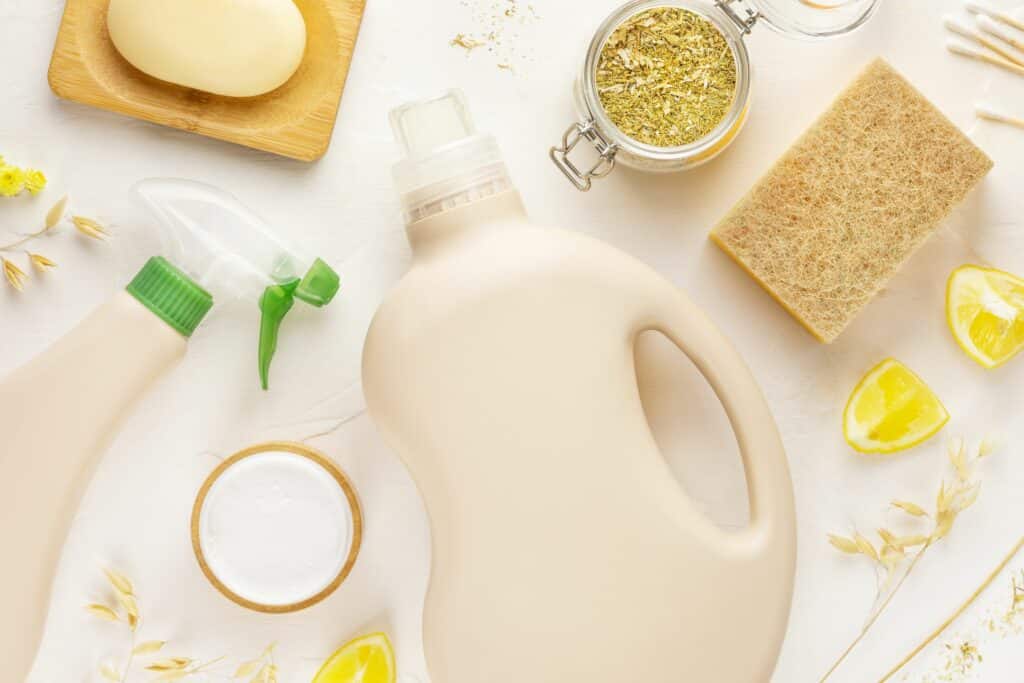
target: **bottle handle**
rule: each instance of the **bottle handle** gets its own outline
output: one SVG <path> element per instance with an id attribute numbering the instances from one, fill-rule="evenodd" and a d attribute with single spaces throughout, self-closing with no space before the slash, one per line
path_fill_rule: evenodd
<path id="1" fill-rule="evenodd" d="M 794 499 L 787 461 L 779 433 L 764 396 L 748 368 L 731 344 L 682 292 L 659 278 L 658 285 L 648 295 L 648 306 L 635 322 L 631 332 L 634 345 L 640 333 L 647 331 L 660 332 L 691 360 L 712 388 L 724 408 L 736 438 L 744 467 L 750 505 L 750 524 L 744 532 L 732 533 L 715 527 L 710 540 L 725 555 L 762 555 L 772 550 L 784 556 L 792 567 L 795 562 L 796 536 Z"/>

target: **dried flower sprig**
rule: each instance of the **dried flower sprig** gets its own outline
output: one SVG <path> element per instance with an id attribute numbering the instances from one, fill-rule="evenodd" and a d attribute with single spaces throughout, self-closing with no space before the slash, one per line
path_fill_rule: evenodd
<path id="1" fill-rule="evenodd" d="M 977 502 L 982 483 L 976 480 L 976 467 L 979 462 L 993 453 L 996 447 L 991 439 L 983 439 L 971 455 L 964 439 L 959 437 L 951 440 L 948 447 L 948 458 L 954 475 L 950 483 L 943 479 L 936 497 L 934 512 L 929 513 L 920 505 L 909 501 L 895 500 L 890 505 L 920 523 L 927 519 L 931 526 L 920 533 L 902 536 L 884 528 L 877 531 L 881 544 L 876 548 L 869 539 L 857 532 L 850 537 L 830 534 L 827 539 L 833 547 L 846 554 L 865 556 L 884 572 L 886 580 L 880 583 L 875 608 L 856 637 L 821 678 L 822 683 L 830 677 L 864 638 L 886 609 L 930 548 L 949 534 L 960 514 Z M 900 577 L 893 586 L 895 576 Z"/>
<path id="2" fill-rule="evenodd" d="M 42 254 L 23 248 L 30 242 L 52 231 L 61 224 L 67 211 L 68 197 L 64 196 L 47 213 L 43 227 L 36 231 L 25 235 L 10 243 L 0 246 L 0 253 L 23 252 L 28 261 L 28 266 L 24 269 L 5 256 L 0 256 L 0 262 L 6 282 L 17 291 L 22 291 L 29 277 L 26 271 L 30 266 L 40 273 L 58 267 L 56 263 Z M 78 215 L 71 217 L 71 222 L 79 234 L 91 239 L 102 240 L 109 236 L 109 232 L 95 220 Z"/>
<path id="3" fill-rule="evenodd" d="M 101 676 L 112 683 L 127 683 L 136 658 L 155 655 L 162 652 L 167 644 L 164 640 L 137 641 L 137 637 L 141 622 L 138 599 L 132 582 L 122 574 L 107 568 L 104 573 L 114 594 L 116 604 L 89 603 L 85 608 L 91 615 L 103 621 L 127 624 L 130 634 L 130 642 L 124 667 L 120 667 L 110 662 L 101 663 L 98 670 Z M 154 659 L 143 666 L 144 670 L 156 674 L 155 682 L 165 682 L 180 681 L 202 673 L 208 673 L 213 666 L 223 661 L 225 656 L 203 662 L 192 658 L 179 656 Z M 249 678 L 249 683 L 278 683 L 278 667 L 274 659 L 276 644 L 272 643 L 263 650 L 259 657 L 243 662 L 230 677 L 224 676 L 225 680 L 239 680 Z"/>
<path id="4" fill-rule="evenodd" d="M 0 155 L 0 196 L 13 197 L 27 191 L 32 195 L 36 195 L 46 187 L 47 179 L 44 173 L 37 169 L 19 167 L 8 163 Z"/>

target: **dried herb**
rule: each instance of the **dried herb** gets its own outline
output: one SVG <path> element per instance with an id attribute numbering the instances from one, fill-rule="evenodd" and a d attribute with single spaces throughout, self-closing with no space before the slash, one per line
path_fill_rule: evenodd
<path id="1" fill-rule="evenodd" d="M 485 42 L 469 37 L 462 33 L 459 33 L 451 39 L 450 44 L 453 47 L 460 47 L 469 52 L 477 48 L 485 45 Z"/>
<path id="2" fill-rule="evenodd" d="M 471 24 L 466 30 L 458 32 L 449 41 L 449 46 L 463 50 L 466 54 L 487 53 L 494 60 L 497 68 L 504 71 L 513 72 L 526 61 L 533 61 L 533 57 L 523 52 L 521 31 L 538 20 L 539 16 L 532 4 L 523 4 L 522 0 L 460 0 L 459 3 Z"/>
<path id="3" fill-rule="evenodd" d="M 631 17 L 616 29 L 602 48 L 596 74 L 598 93 L 604 108 L 613 123 L 627 136 L 644 143 L 660 147 L 672 147 L 690 144 L 707 136 L 723 121 L 733 104 L 736 89 L 737 69 L 734 55 L 724 36 L 710 21 L 691 11 L 673 7 L 662 7 L 648 10 Z"/>

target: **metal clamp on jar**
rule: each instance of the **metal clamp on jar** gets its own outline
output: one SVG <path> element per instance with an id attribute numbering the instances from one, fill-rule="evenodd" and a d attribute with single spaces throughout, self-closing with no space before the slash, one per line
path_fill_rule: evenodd
<path id="1" fill-rule="evenodd" d="M 673 172 L 691 169 L 717 156 L 733 141 L 746 120 L 750 96 L 751 68 L 749 54 L 743 39 L 760 22 L 788 36 L 816 39 L 845 34 L 864 24 L 874 12 L 880 0 L 690 0 L 634 0 L 617 9 L 601 24 L 590 43 L 581 74 L 575 85 L 575 100 L 580 119 L 568 128 L 560 145 L 550 149 L 550 158 L 579 191 L 589 191 L 593 181 L 608 176 L 619 163 L 640 170 L 654 172 Z M 735 68 L 735 88 L 731 104 L 715 127 L 698 139 L 678 146 L 661 146 L 642 141 L 628 135 L 613 121 L 603 103 L 598 83 L 598 72 L 605 46 L 616 31 L 638 15 L 661 8 L 677 8 L 691 12 L 705 20 L 718 31 L 731 52 Z M 572 153 L 581 143 L 589 144 L 597 154 L 597 161 L 584 163 L 572 160 Z"/>

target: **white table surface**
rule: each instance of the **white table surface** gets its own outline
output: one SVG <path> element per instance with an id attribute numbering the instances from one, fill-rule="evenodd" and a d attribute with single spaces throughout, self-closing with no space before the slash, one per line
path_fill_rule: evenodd
<path id="1" fill-rule="evenodd" d="M 799 570 L 789 633 L 774 680 L 783 683 L 815 681 L 860 628 L 875 592 L 875 578 L 867 562 L 840 556 L 825 544 L 825 534 L 900 522 L 883 508 L 895 496 L 930 501 L 944 468 L 944 441 L 953 434 L 999 434 L 1006 447 L 985 468 L 982 498 L 924 563 L 868 639 L 833 681 L 874 681 L 968 593 L 1021 533 L 1024 421 L 1020 420 L 1024 359 L 986 374 L 958 351 L 944 325 L 943 288 L 949 271 L 967 261 L 983 261 L 1024 274 L 1019 190 L 1024 172 L 1024 132 L 974 120 L 972 102 L 987 96 L 1024 115 L 1024 80 L 945 53 L 941 14 L 959 9 L 956 0 L 889 0 L 866 30 L 828 43 L 800 43 L 759 27 L 749 41 L 756 75 L 749 126 L 718 161 L 687 175 L 653 177 L 620 170 L 585 196 L 572 189 L 547 160 L 547 150 L 572 120 L 570 88 L 589 31 L 617 0 L 532 0 L 540 18 L 506 31 L 514 72 L 499 70 L 501 56 L 449 47 L 455 33 L 478 31 L 499 0 L 370 0 L 331 149 L 319 164 L 295 162 L 57 100 L 47 88 L 46 70 L 63 3 L 56 0 L 0 0 L 0 155 L 49 171 L 52 186 L 36 200 L 0 200 L 0 232 L 31 230 L 60 193 L 70 191 L 75 212 L 95 217 L 115 231 L 108 244 L 88 243 L 66 229 L 43 246 L 61 268 L 33 281 L 23 294 L 0 286 L 0 374 L 28 360 L 126 282 L 154 248 L 144 220 L 127 200 L 126 189 L 143 176 L 189 177 L 221 185 L 246 201 L 292 238 L 339 267 L 345 289 L 327 311 L 297 310 L 286 324 L 269 394 L 256 389 L 256 308 L 250 301 L 223 305 L 194 338 L 188 360 L 154 390 L 127 423 L 92 482 L 66 547 L 35 681 L 93 681 L 98 661 L 123 655 L 122 633 L 85 615 L 81 604 L 105 596 L 100 567 L 115 566 L 137 581 L 146 638 L 170 639 L 167 654 L 244 660 L 277 640 L 282 682 L 307 681 L 323 658 L 350 637 L 381 627 L 393 636 L 403 677 L 426 682 L 418 627 L 428 562 L 427 525 L 412 483 L 361 413 L 358 373 L 362 337 L 378 300 L 406 266 L 408 253 L 388 170 L 396 155 L 385 113 L 405 100 L 457 86 L 467 93 L 480 128 L 496 133 L 534 219 L 598 236 L 651 264 L 690 293 L 743 352 L 777 415 L 791 463 L 799 514 Z M 993 173 L 835 345 L 820 346 L 707 241 L 708 229 L 868 61 L 877 54 L 887 57 L 997 161 Z M 221 457 L 267 438 L 299 439 L 327 431 L 309 442 L 329 452 L 353 477 L 366 507 L 367 543 L 353 576 L 330 600 L 306 612 L 284 617 L 258 616 L 225 601 L 206 584 L 190 552 L 187 518 L 197 487 Z M 723 524 L 743 523 L 744 494 L 730 434 L 708 391 L 682 361 L 655 351 L 643 370 L 657 435 L 690 492 Z M 907 455 L 879 460 L 856 456 L 842 441 L 839 418 L 847 395 L 865 369 L 892 354 L 921 373 L 946 402 L 954 418 L 941 437 Z M 1018 681 L 1024 655 L 1013 641 L 990 644 L 976 680 Z M 910 680 L 931 680 L 942 651 L 932 647 L 910 670 Z M 1001 580 L 991 599 L 1004 599 L 1009 584 Z M 970 614 L 950 635 L 974 624 Z M 137 670 L 129 680 L 151 679 Z"/>

